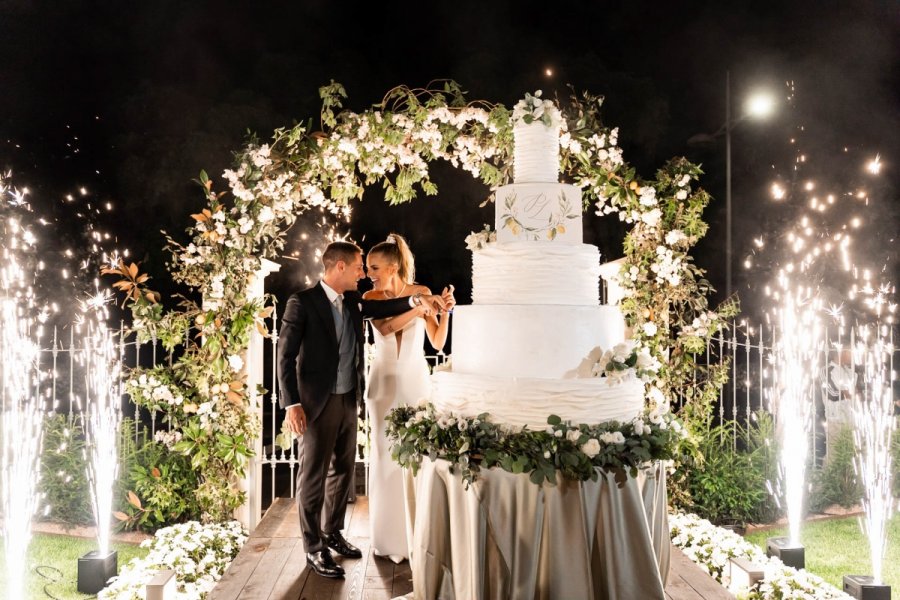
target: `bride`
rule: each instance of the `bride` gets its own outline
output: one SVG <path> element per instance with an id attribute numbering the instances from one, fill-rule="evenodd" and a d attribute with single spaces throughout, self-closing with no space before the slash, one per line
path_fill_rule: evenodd
<path id="1" fill-rule="evenodd" d="M 372 320 L 376 352 L 370 370 L 366 393 L 366 403 L 372 426 L 369 483 L 369 508 L 371 545 L 376 555 L 388 557 L 397 564 L 408 557 L 407 527 L 401 468 L 392 461 L 386 433 L 386 415 L 394 407 L 410 404 L 418 404 L 429 397 L 430 390 L 429 371 L 424 352 L 425 335 L 436 350 L 441 350 L 446 342 L 449 323 L 449 313 L 433 314 L 428 306 L 421 305 L 392 318 Z M 431 293 L 428 288 L 414 283 L 414 259 L 406 241 L 398 234 L 390 234 L 386 241 L 375 245 L 369 252 L 367 258 L 368 275 L 375 288 L 365 294 L 363 298 L 377 300 Z M 449 310 L 455 302 L 450 285 L 442 294 Z"/>

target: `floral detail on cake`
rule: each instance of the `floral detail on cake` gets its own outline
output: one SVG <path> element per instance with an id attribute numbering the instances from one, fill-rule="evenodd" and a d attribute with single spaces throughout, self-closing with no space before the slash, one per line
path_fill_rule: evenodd
<path id="1" fill-rule="evenodd" d="M 490 225 L 485 224 L 483 230 L 478 232 L 471 232 L 465 239 L 466 246 L 469 251 L 481 250 L 489 244 L 497 242 L 497 235 L 496 231 L 491 230 Z"/>
<path id="2" fill-rule="evenodd" d="M 538 90 L 533 94 L 526 93 L 524 98 L 520 100 L 513 106 L 512 120 L 513 126 L 521 122 L 528 124 L 536 122 L 540 122 L 549 127 L 553 127 L 560 126 L 563 121 L 561 112 L 554 102 L 548 99 L 541 98 L 542 94 L 542 90 Z"/>
<path id="3" fill-rule="evenodd" d="M 592 368 L 592 377 L 606 377 L 609 385 L 615 385 L 629 378 L 636 377 L 646 383 L 652 380 L 657 374 L 661 366 L 661 362 L 652 356 L 647 348 L 637 346 L 633 340 L 627 340 L 604 352 L 594 364 Z"/>
<path id="4" fill-rule="evenodd" d="M 580 208 L 573 207 L 572 203 L 563 190 L 560 190 L 556 210 L 551 210 L 547 216 L 547 223 L 545 227 L 536 227 L 525 223 L 520 218 L 520 209 L 526 211 L 542 211 L 551 200 L 542 195 L 520 201 L 518 196 L 514 193 L 507 195 L 504 200 L 504 211 L 500 217 L 500 222 L 516 236 L 524 233 L 527 240 L 537 241 L 543 238 L 551 240 L 566 232 L 566 222 L 581 218 Z"/>

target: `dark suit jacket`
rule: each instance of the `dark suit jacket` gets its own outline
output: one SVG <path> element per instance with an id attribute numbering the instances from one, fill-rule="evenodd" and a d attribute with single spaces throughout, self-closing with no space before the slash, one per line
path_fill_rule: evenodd
<path id="1" fill-rule="evenodd" d="M 311 288 L 292 294 L 287 302 L 279 333 L 277 357 L 278 378 L 281 390 L 279 400 L 282 408 L 297 404 L 302 405 L 309 421 L 314 421 L 324 407 L 336 382 L 339 359 L 338 345 L 331 305 L 322 284 L 318 283 Z M 408 297 L 382 301 L 363 300 L 358 292 L 347 292 L 344 296 L 343 314 L 351 319 L 357 338 L 357 401 L 361 400 L 364 390 L 363 317 L 383 318 L 403 313 L 410 308 Z"/>

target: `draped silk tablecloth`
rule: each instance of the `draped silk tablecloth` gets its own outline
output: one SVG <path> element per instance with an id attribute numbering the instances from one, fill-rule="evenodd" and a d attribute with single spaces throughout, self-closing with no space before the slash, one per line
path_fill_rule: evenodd
<path id="1" fill-rule="evenodd" d="M 667 520 L 665 472 L 661 463 L 617 485 L 614 475 L 600 470 L 598 481 L 571 482 L 559 475 L 556 486 L 532 484 L 527 474 L 514 474 L 498 469 L 483 469 L 467 491 L 460 476 L 450 473 L 448 461 L 424 459 L 415 477 L 406 469 L 404 478 L 414 595 L 417 600 L 571 599 L 638 600 L 664 599 L 664 583 L 668 571 L 670 543 Z"/>

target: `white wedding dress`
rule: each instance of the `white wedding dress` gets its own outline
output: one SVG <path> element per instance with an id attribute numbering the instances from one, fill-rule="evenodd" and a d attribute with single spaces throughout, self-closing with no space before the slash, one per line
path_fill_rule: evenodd
<path id="1" fill-rule="evenodd" d="M 425 323 L 422 318 L 416 318 L 399 331 L 383 337 L 373 326 L 376 352 L 370 368 L 366 397 L 366 404 L 372 429 L 369 480 L 369 512 L 371 544 L 376 555 L 388 557 L 397 564 L 408 557 L 407 519 L 403 489 L 402 469 L 391 459 L 390 444 L 385 434 L 387 413 L 396 406 L 416 405 L 428 399 L 430 392 L 429 371 L 424 351 Z"/>

